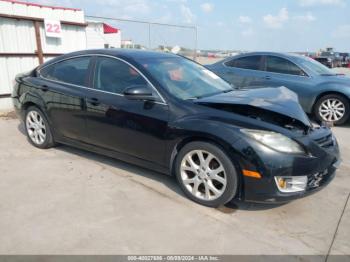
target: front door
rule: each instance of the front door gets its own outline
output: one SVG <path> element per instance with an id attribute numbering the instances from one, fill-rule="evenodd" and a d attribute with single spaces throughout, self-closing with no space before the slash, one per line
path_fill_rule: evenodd
<path id="1" fill-rule="evenodd" d="M 299 67 L 295 64 L 288 60 L 280 57 L 274 56 L 266 56 L 266 70 L 265 85 L 272 87 L 279 87 L 283 86 L 295 92 L 299 96 L 299 101 L 303 108 L 307 108 L 309 104 L 310 98 L 313 97 L 313 84 L 310 77 Z"/>
<path id="2" fill-rule="evenodd" d="M 145 160 L 160 164 L 164 164 L 165 141 L 165 134 L 167 130 L 168 118 L 168 106 L 159 99 L 159 102 L 150 102 L 138 100 L 129 100 L 123 96 L 123 92 L 126 88 L 135 85 L 147 85 L 152 88 L 146 80 L 139 74 L 137 70 L 125 62 L 116 58 L 106 57 L 97 57 L 95 62 L 94 85 L 94 89 L 88 91 L 86 99 L 87 115 L 87 126 L 91 142 L 101 147 Z M 157 96 L 156 92 L 152 89 L 155 96 Z"/>

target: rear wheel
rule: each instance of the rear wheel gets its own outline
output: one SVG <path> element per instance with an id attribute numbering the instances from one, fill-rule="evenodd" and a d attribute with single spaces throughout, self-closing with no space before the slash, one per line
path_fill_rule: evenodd
<path id="1" fill-rule="evenodd" d="M 176 176 L 179 183 L 186 196 L 192 200 L 203 205 L 211 207 L 215 207 L 226 204 L 228 202 L 236 195 L 238 186 L 238 178 L 236 169 L 232 162 L 220 148 L 210 143 L 202 142 L 192 142 L 183 147 L 176 159 Z"/>
<path id="2" fill-rule="evenodd" d="M 322 97 L 318 100 L 315 106 L 315 115 L 319 121 L 323 122 L 331 122 L 336 125 L 340 125 L 345 123 L 349 119 L 350 111 L 349 101 L 345 98 L 339 95 L 335 94 L 331 94 Z"/>
<path id="3" fill-rule="evenodd" d="M 43 149 L 49 148 L 55 145 L 49 124 L 45 116 L 39 108 L 32 106 L 27 109 L 25 119 L 25 128 L 28 139 L 30 143 L 36 147 Z"/>

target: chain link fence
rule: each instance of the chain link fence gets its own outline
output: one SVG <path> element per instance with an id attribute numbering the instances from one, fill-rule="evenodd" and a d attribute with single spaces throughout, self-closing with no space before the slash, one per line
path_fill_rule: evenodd
<path id="1" fill-rule="evenodd" d="M 86 16 L 86 21 L 96 21 L 105 23 L 121 30 L 122 38 L 122 48 L 132 48 L 164 51 L 177 53 L 191 58 L 196 59 L 197 55 L 197 27 L 195 26 L 180 25 L 142 21 L 96 16 Z"/>

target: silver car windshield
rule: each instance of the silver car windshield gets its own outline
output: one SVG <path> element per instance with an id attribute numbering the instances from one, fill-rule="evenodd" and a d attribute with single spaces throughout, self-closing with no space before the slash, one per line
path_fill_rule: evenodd
<path id="1" fill-rule="evenodd" d="M 139 59 L 137 62 L 141 64 L 145 69 L 173 95 L 182 100 L 196 99 L 221 93 L 233 91 L 233 89 L 231 85 L 212 72 L 200 65 L 187 59 L 180 57 L 174 57 L 172 58 L 155 58 Z"/>

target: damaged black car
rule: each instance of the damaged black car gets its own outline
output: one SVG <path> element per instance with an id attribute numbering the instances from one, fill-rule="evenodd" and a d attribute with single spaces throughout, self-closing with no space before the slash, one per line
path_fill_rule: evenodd
<path id="1" fill-rule="evenodd" d="M 340 156 L 337 141 L 328 127 L 313 125 L 299 104 L 297 96 L 287 88 L 241 89 L 237 90 L 215 74 L 197 63 L 176 55 L 145 51 L 106 49 L 75 52 L 51 60 L 32 71 L 17 77 L 12 97 L 16 111 L 23 121 L 29 142 L 40 149 L 49 148 L 61 143 L 102 154 L 176 177 L 185 195 L 194 201 L 203 205 L 214 207 L 225 204 L 235 198 L 247 201 L 274 203 L 290 201 L 317 191 L 329 183 L 333 178 L 340 163 Z"/>

